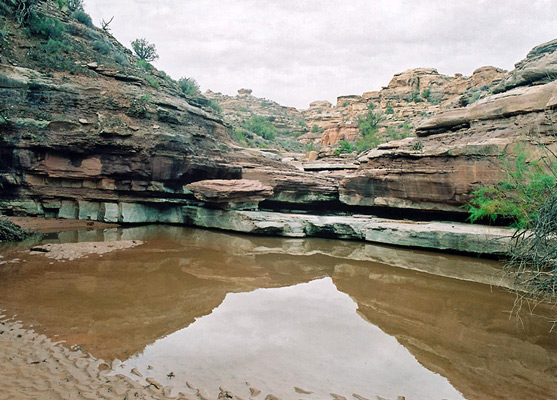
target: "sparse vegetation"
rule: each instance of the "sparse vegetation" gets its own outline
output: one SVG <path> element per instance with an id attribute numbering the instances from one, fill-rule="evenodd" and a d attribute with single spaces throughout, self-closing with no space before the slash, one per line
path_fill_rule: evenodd
<path id="1" fill-rule="evenodd" d="M 358 127 L 362 135 L 362 136 L 356 143 L 356 149 L 360 152 L 376 147 L 381 143 L 381 139 L 378 133 L 379 124 L 383 119 L 383 114 L 374 111 L 374 107 L 371 103 L 367 112 L 358 122 Z"/>
<path id="2" fill-rule="evenodd" d="M 154 44 L 150 44 L 145 38 L 140 38 L 142 39 L 137 39 L 131 42 L 132 48 L 135 54 L 142 60 L 147 62 L 151 62 L 158 59 L 158 55 L 156 51 L 156 48 Z"/>
<path id="3" fill-rule="evenodd" d="M 0 241 L 19 241 L 24 239 L 32 235 L 32 233 L 9 221 L 5 219 L 0 219 Z"/>
<path id="4" fill-rule="evenodd" d="M 200 96 L 201 94 L 199 86 L 197 82 L 192 78 L 183 77 L 179 79 L 178 84 L 182 92 L 183 93 L 190 96 Z"/>
<path id="5" fill-rule="evenodd" d="M 342 140 L 339 142 L 339 146 L 340 146 L 335 152 L 336 155 L 339 155 L 343 153 L 351 153 L 355 151 L 356 149 L 352 144 L 344 140 Z"/>
<path id="6" fill-rule="evenodd" d="M 323 133 L 324 130 L 317 125 L 315 123 L 312 127 L 311 132 L 314 133 Z"/>
<path id="7" fill-rule="evenodd" d="M 265 117 L 255 115 L 249 120 L 244 123 L 244 128 L 267 140 L 272 140 L 276 137 L 277 133 L 276 127 L 269 122 Z"/>
<path id="8" fill-rule="evenodd" d="M 64 24 L 57 19 L 49 17 L 41 13 L 33 13 L 30 17 L 27 24 L 29 32 L 33 34 L 39 35 L 45 39 L 61 39 L 65 31 Z"/>
<path id="9" fill-rule="evenodd" d="M 70 15 L 74 18 L 81 23 L 89 27 L 93 27 L 93 23 L 91 17 L 86 12 L 81 9 L 75 11 Z"/>
<path id="10" fill-rule="evenodd" d="M 424 100 L 420 97 L 420 93 L 418 92 L 414 92 L 412 96 L 412 101 L 415 103 L 419 103 L 423 101 Z"/>
<path id="11" fill-rule="evenodd" d="M 431 92 L 429 88 L 427 88 L 423 90 L 421 95 L 423 99 L 429 102 L 430 100 L 430 98 Z"/>
<path id="12" fill-rule="evenodd" d="M 148 110 L 148 106 L 150 99 L 151 95 L 148 93 L 139 98 L 132 100 L 128 111 L 128 115 L 133 116 L 131 117 L 145 118 L 147 114 Z"/>
<path id="13" fill-rule="evenodd" d="M 537 298 L 544 298 L 548 296 L 554 300 L 557 293 L 557 155 L 544 145 L 539 143 L 542 155 L 538 160 L 530 161 L 519 145 L 515 151 L 517 155 L 513 158 L 505 155 L 501 160 L 503 179 L 494 186 L 481 188 L 473 193 L 468 209 L 471 222 L 486 220 L 493 222 L 500 221 L 516 228 L 510 253 L 510 259 L 506 262 L 505 269 L 514 276 L 518 285 L 528 291 L 528 295 Z"/>
<path id="14" fill-rule="evenodd" d="M 107 42 L 107 41 L 103 39 L 99 39 L 92 42 L 92 47 L 96 50 L 102 54 L 110 54 L 112 51 L 112 45 Z"/>
<path id="15" fill-rule="evenodd" d="M 83 10 L 84 5 L 83 0 L 64 0 L 68 8 L 71 12 L 82 10 Z"/>

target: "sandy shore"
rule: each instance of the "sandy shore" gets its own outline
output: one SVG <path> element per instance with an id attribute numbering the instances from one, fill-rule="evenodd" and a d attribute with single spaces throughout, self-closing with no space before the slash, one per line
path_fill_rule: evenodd
<path id="1" fill-rule="evenodd" d="M 43 335 L 39 335 L 30 329 L 24 329 L 20 323 L 7 319 L 0 321 L 0 400 L 39 399 L 165 399 L 202 399 L 195 394 L 189 395 L 182 394 L 173 397 L 169 395 L 170 389 L 155 383 L 144 386 L 122 375 L 110 375 L 111 369 L 107 364 L 78 349 L 72 350 L 53 342 Z"/>

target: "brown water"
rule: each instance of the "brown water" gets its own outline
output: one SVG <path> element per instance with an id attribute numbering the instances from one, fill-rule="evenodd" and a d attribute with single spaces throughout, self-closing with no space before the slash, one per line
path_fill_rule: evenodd
<path id="1" fill-rule="evenodd" d="M 186 382 L 205 389 L 214 396 L 223 385 L 244 399 L 249 397 L 249 386 L 261 390 L 260 399 L 270 392 L 285 399 L 329 399 L 332 392 L 351 398 L 354 392 L 367 398 L 404 396 L 408 399 L 553 399 L 557 393 L 557 334 L 549 332 L 556 310 L 544 304 L 520 313 L 520 319 L 509 316 L 516 297 L 504 290 L 414 270 L 422 270 L 489 281 L 500 265 L 491 261 L 336 240 L 261 238 L 174 227 L 146 227 L 51 235 L 49 242 L 145 240 L 141 246 L 64 262 L 50 259 L 43 254 L 31 254 L 22 246 L 0 247 L 0 306 L 38 331 L 80 347 L 99 358 L 124 361 L 116 370 L 140 380 L 130 372 L 132 368 L 187 393 Z M 308 394 L 295 393 L 294 386 L 314 393 Z"/>

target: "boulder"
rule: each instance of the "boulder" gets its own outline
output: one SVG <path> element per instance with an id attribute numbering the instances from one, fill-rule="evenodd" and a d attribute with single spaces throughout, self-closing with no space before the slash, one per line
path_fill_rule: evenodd
<path id="1" fill-rule="evenodd" d="M 527 54 L 526 58 L 516 64 L 514 70 L 510 72 L 503 78 L 501 82 L 492 89 L 494 93 L 499 93 L 521 86 L 527 86 L 547 83 L 557 79 L 557 39 L 555 39 L 535 47 Z"/>
<path id="2" fill-rule="evenodd" d="M 239 180 L 207 180 L 195 182 L 187 185 L 186 188 L 191 191 L 196 198 L 212 206 L 224 209 L 257 209 L 259 202 L 273 196 L 273 189 L 271 186 L 262 184 L 259 180 L 241 179 Z"/>

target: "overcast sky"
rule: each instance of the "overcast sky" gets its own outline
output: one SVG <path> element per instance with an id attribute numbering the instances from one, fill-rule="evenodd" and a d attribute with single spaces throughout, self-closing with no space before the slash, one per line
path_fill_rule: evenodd
<path id="1" fill-rule="evenodd" d="M 114 36 L 128 48 L 135 38 L 145 38 L 156 45 L 160 58 L 153 64 L 175 78 L 192 77 L 200 84 L 202 91 L 209 89 L 234 96 L 239 88 L 251 88 L 255 96 L 274 100 L 284 105 L 306 108 L 314 100 L 336 101 L 337 96 L 377 90 L 388 84 L 393 74 L 415 67 L 434 67 L 444 74 L 462 73 L 469 76 L 477 68 L 488 64 L 510 70 L 532 47 L 557 37 L 557 0 L 249 0 L 84 0 L 85 8 L 97 26 L 114 16 L 110 27 Z"/>

